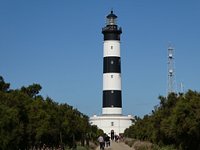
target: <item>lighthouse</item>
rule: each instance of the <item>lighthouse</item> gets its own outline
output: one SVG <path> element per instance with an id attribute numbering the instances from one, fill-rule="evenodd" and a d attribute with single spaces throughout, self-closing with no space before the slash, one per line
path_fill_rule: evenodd
<path id="1" fill-rule="evenodd" d="M 117 22 L 117 17 L 111 10 L 111 12 L 107 17 L 106 25 L 107 26 L 103 27 L 102 32 L 104 36 L 103 57 L 103 103 L 102 114 L 105 115 L 112 114 L 116 114 L 121 115 L 122 113 L 122 103 L 121 82 L 121 69 L 120 48 L 120 34 L 122 33 L 122 29 L 118 27 Z"/>
<path id="2" fill-rule="evenodd" d="M 103 81 L 102 104 L 102 114 L 98 116 L 98 115 L 91 116 L 89 121 L 92 125 L 96 125 L 97 127 L 101 129 L 107 134 L 111 137 L 111 133 L 117 135 L 122 134 L 126 128 L 133 124 L 132 123 L 133 118 L 131 115 L 125 116 L 123 115 L 122 110 L 122 97 L 121 74 L 121 68 L 120 45 L 120 36 L 122 32 L 122 31 L 121 27 L 118 27 L 117 22 L 117 16 L 111 10 L 110 14 L 107 15 L 106 20 L 106 26 L 102 28 L 103 40 Z"/>

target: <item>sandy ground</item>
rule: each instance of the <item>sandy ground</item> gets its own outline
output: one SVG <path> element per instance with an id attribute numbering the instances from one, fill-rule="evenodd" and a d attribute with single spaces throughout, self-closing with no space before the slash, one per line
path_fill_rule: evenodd
<path id="1" fill-rule="evenodd" d="M 122 142 L 117 143 L 113 141 L 112 143 L 111 141 L 111 146 L 107 148 L 104 149 L 106 150 L 133 150 L 133 149 L 129 147 L 129 146 Z M 100 150 L 99 146 L 96 150 Z"/>

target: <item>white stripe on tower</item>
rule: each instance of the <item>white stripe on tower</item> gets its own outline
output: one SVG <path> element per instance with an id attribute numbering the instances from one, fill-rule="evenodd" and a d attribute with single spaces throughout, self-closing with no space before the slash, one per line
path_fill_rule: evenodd
<path id="1" fill-rule="evenodd" d="M 104 45 L 103 50 L 104 48 L 104 52 L 103 55 L 104 53 L 103 57 L 107 57 L 112 56 L 120 57 L 120 41 L 116 40 L 106 40 L 105 42 L 104 40 Z"/>
<path id="2" fill-rule="evenodd" d="M 121 74 L 117 73 L 104 73 L 103 76 L 103 90 L 121 90 Z"/>

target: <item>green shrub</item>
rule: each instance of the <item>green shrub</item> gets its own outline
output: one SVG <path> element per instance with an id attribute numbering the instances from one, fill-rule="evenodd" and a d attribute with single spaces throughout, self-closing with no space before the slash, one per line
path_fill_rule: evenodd
<path id="1" fill-rule="evenodd" d="M 160 147 L 157 145 L 153 145 L 152 150 L 177 150 L 172 146 L 168 146 Z"/>
<path id="2" fill-rule="evenodd" d="M 166 147 L 163 147 L 159 150 L 177 150 L 172 146 L 164 146 Z"/>

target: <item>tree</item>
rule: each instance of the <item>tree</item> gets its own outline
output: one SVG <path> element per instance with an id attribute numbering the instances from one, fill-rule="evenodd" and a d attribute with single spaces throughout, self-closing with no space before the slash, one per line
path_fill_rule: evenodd
<path id="1" fill-rule="evenodd" d="M 9 89 L 10 85 L 9 83 L 5 83 L 5 82 L 2 76 L 0 76 L 0 91 L 1 91 L 5 92 Z"/>
<path id="2" fill-rule="evenodd" d="M 35 84 L 35 83 L 27 87 L 22 86 L 24 87 L 21 88 L 22 93 L 23 92 L 32 98 L 35 98 L 38 93 L 39 93 L 42 88 L 39 84 Z"/>
<path id="3" fill-rule="evenodd" d="M 9 84 L 4 82 L 3 78 L 1 76 L 0 81 L 0 149 L 9 149 L 7 150 L 19 149 L 23 150 L 27 149 L 31 149 L 34 147 L 41 148 L 45 144 L 53 148 L 63 145 L 70 147 L 74 146 L 77 141 L 84 143 L 84 142 L 87 137 L 87 141 L 91 137 L 96 140 L 97 136 L 104 131 L 102 131 L 94 127 L 89 124 L 88 117 L 76 109 L 71 106 L 67 104 L 59 104 L 49 97 L 45 98 L 39 95 L 38 95 L 42 87 L 38 84 L 33 84 L 27 87 L 23 87 L 20 89 L 9 89 Z"/>
<path id="4" fill-rule="evenodd" d="M 126 136 L 142 140 L 148 140 L 156 144 L 161 145 L 174 145 L 178 149 L 183 150 L 200 149 L 200 142 L 199 144 L 200 138 L 200 93 L 198 92 L 189 90 L 186 94 L 178 94 L 172 93 L 167 96 L 169 97 L 159 97 L 160 101 L 160 105 L 156 107 L 151 115 L 147 115 L 142 119 L 138 118 L 133 126 L 124 131 Z"/>

